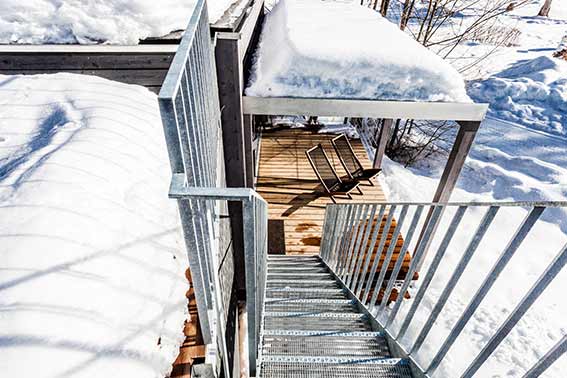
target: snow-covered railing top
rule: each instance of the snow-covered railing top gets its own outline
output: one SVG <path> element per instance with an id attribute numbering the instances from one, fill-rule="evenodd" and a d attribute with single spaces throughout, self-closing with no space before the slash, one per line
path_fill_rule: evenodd
<path id="1" fill-rule="evenodd" d="M 470 103 L 462 77 L 450 64 L 417 42 L 375 11 L 354 3 L 343 3 L 318 0 L 280 0 L 266 18 L 263 28 L 249 85 L 245 92 L 246 96 L 261 97 L 287 97 L 374 100 L 391 101 Z"/>

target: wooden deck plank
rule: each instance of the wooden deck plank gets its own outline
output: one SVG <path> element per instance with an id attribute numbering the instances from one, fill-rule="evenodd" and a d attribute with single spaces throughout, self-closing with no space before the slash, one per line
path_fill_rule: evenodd
<path id="1" fill-rule="evenodd" d="M 334 135 L 319 134 L 305 129 L 286 129 L 263 132 L 261 144 L 259 163 L 259 172 L 256 185 L 260 195 L 269 202 L 269 220 L 280 220 L 284 221 L 283 234 L 287 254 L 308 254 L 319 253 L 321 235 L 326 205 L 332 203 L 331 199 L 325 195 L 305 155 L 305 151 L 320 142 L 327 152 L 331 161 L 340 176 L 347 176 L 331 145 L 330 141 Z M 361 184 L 363 195 L 353 193 L 353 200 L 349 199 L 345 196 L 336 196 L 337 202 L 342 203 L 385 202 L 387 197 L 377 181 L 375 186 Z M 371 163 L 368 159 L 362 143 L 358 140 L 351 141 L 354 150 L 364 166 L 370 167 Z"/>

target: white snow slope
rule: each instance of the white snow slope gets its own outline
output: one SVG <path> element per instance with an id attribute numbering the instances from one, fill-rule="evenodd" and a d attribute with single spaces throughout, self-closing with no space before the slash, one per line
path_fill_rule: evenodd
<path id="1" fill-rule="evenodd" d="M 87 44 L 102 43 L 132 45 L 138 44 L 139 40 L 148 37 L 158 37 L 176 30 L 184 30 L 197 0 L 101 0 L 97 1 L 83 0 L 1 0 L 0 5 L 0 43 L 35 44 Z M 217 21 L 235 0 L 213 0 L 207 2 L 210 23 Z"/>
<path id="2" fill-rule="evenodd" d="M 264 24 L 252 74 L 251 82 L 245 93 L 250 96 L 273 97 L 280 96 L 401 100 L 469 102 L 462 77 L 445 61 L 419 44 L 375 11 L 357 4 L 314 0 L 280 0 L 268 15 Z"/>
<path id="3" fill-rule="evenodd" d="M 0 377 L 163 377 L 170 369 L 183 338 L 183 323 L 186 318 L 185 292 L 188 286 L 184 274 L 187 264 L 175 203 L 167 198 L 169 167 L 156 96 L 145 89 L 88 76 L 57 74 L 32 76 L 0 76 Z"/>

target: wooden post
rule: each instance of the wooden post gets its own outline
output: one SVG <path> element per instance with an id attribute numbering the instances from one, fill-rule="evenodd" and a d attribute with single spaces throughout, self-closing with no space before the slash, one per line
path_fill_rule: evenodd
<path id="1" fill-rule="evenodd" d="M 254 188 L 254 181 L 255 175 L 254 168 L 253 139 L 253 135 L 254 119 L 253 115 L 245 114 L 244 117 L 244 130 L 245 152 L 246 179 L 246 186 L 250 188 Z"/>
<path id="2" fill-rule="evenodd" d="M 433 202 L 445 203 L 449 201 L 470 150 L 474 141 L 477 132 L 481 124 L 481 121 L 456 121 L 460 125 L 459 130 L 438 185 L 436 192 L 433 198 Z M 430 208 L 425 222 L 419 238 L 418 244 L 422 242 L 427 225 L 431 218 L 434 209 Z M 419 271 L 425 259 L 428 249 L 433 238 L 429 238 L 429 242 L 425 247 L 423 257 L 417 269 Z M 439 217 L 437 222 L 432 229 L 434 234 L 442 217 Z"/>
<path id="3" fill-rule="evenodd" d="M 223 141 L 226 175 L 226 182 L 228 187 L 246 187 L 245 140 L 241 95 L 243 90 L 242 85 L 242 66 L 239 54 L 239 33 L 217 33 L 217 40 L 215 50 L 215 55 L 217 71 L 217 75 L 223 132 Z"/>
<path id="4" fill-rule="evenodd" d="M 227 187 L 246 187 L 246 179 L 245 136 L 244 130 L 241 95 L 242 95 L 242 66 L 238 47 L 240 35 L 236 33 L 217 33 L 217 39 L 215 49 L 215 55 L 223 136 L 223 145 L 225 165 L 226 183 Z M 233 245 L 235 272 L 235 284 L 240 294 L 245 290 L 244 271 L 242 207 L 241 202 L 228 202 Z"/>
<path id="5" fill-rule="evenodd" d="M 381 168 L 382 163 L 386 148 L 391 132 L 393 121 L 392 119 L 384 119 L 382 126 L 380 129 L 378 140 L 378 144 L 376 148 L 373 164 L 373 168 L 377 169 Z"/>

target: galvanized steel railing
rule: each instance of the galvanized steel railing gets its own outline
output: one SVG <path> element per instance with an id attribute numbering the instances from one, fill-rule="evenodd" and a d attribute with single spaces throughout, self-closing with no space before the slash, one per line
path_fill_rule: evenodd
<path id="1" fill-rule="evenodd" d="M 326 210 L 321 249 L 321 257 L 342 283 L 373 317 L 402 356 L 408 358 L 414 371 L 420 376 L 428 377 L 434 373 L 506 267 L 547 208 L 567 208 L 567 202 L 524 202 L 520 203 L 458 203 L 444 204 L 422 203 L 344 204 L 329 205 Z M 499 239 L 507 237 L 508 243 L 487 275 L 479 278 L 482 283 L 432 359 L 422 367 L 415 358 L 473 257 L 486 235 L 496 228 L 491 228 L 503 208 L 509 209 L 527 207 L 528 213 L 512 235 L 499 235 Z M 567 245 L 555 246 L 560 251 L 470 364 L 460 377 L 472 377 L 494 351 L 567 263 Z M 426 292 L 435 278 L 435 274 L 446 259 L 448 250 L 459 252 L 460 259 L 424 324 L 419 329 L 414 319 Z M 564 336 L 525 376 L 536 377 L 567 350 L 567 340 Z M 459 226 L 471 208 L 483 209 L 483 216 L 475 230 L 464 230 Z M 427 271 L 419 272 L 419 279 L 415 280 L 418 268 L 424 261 L 428 246 L 436 237 L 436 252 L 428 258 Z M 468 232 L 472 236 L 468 243 L 455 245 L 455 235 L 460 232 Z M 418 331 L 414 341 L 405 337 L 410 327 Z M 403 299 L 411 286 L 415 286 L 410 300 Z M 401 304 L 408 306 L 404 316 L 400 315 Z M 435 224 L 442 221 L 447 227 L 436 229 Z M 412 252 L 409 263 L 406 254 L 412 245 Z M 425 225 L 426 214 L 430 212 L 431 216 Z M 419 239 L 419 231 L 423 230 L 423 236 Z M 511 279 L 518 277 L 501 277 Z"/>
<path id="2" fill-rule="evenodd" d="M 225 188 L 221 121 L 214 55 L 205 0 L 197 0 L 188 25 L 159 94 L 159 104 L 173 177 L 170 190 L 170 197 L 177 199 L 182 223 L 203 338 L 206 344 L 220 342 L 219 349 L 223 356 L 226 377 L 231 375 L 228 359 L 229 353 L 225 338 L 226 322 L 233 281 L 234 267 L 229 267 L 220 272 L 221 265 L 226 263 L 220 247 L 220 239 L 228 235 L 219 235 L 220 213 L 227 214 L 227 201 L 238 201 L 243 203 L 244 246 L 248 319 L 250 371 L 254 373 L 260 332 L 266 271 L 267 239 L 267 203 L 253 190 L 242 188 Z M 227 277 L 218 277 L 223 273 Z"/>
<path id="3" fill-rule="evenodd" d="M 242 202 L 244 242 L 246 295 L 246 302 L 248 333 L 248 352 L 250 376 L 255 376 L 256 372 L 258 350 L 260 341 L 261 321 L 263 315 L 267 268 L 267 229 L 268 209 L 267 202 L 254 190 L 247 188 L 192 188 L 184 185 L 183 176 L 177 175 L 173 178 L 169 197 L 177 199 L 181 202 L 189 199 L 193 201 L 197 200 L 206 202 L 231 201 Z M 194 255 L 193 258 L 198 258 L 199 254 L 197 250 L 188 249 L 189 256 Z M 204 287 L 204 291 L 210 291 L 209 287 Z M 221 291 L 213 285 L 215 291 Z M 204 246 L 195 246 L 200 249 Z"/>

